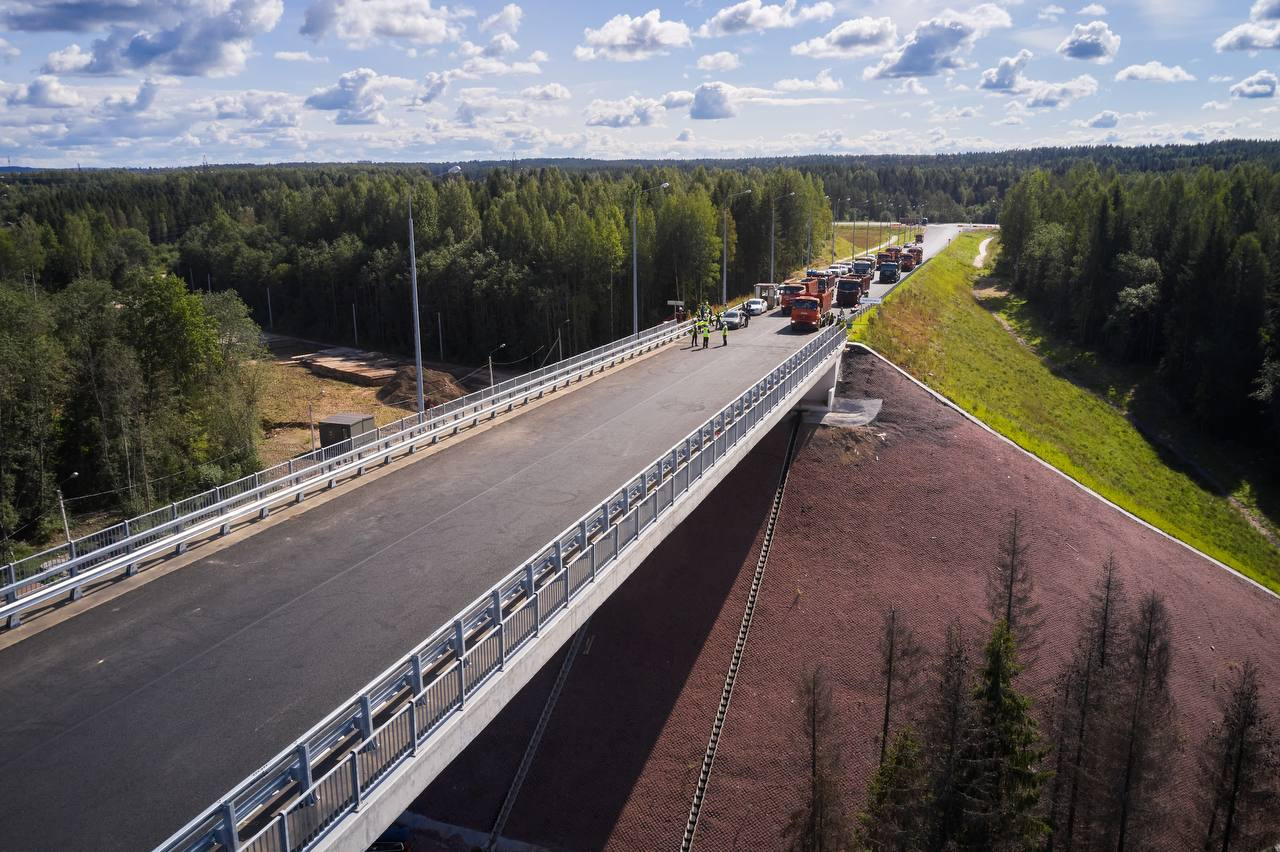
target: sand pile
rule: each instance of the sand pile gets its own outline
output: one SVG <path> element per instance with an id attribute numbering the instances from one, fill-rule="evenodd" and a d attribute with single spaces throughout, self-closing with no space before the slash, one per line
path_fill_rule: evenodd
<path id="1" fill-rule="evenodd" d="M 399 367 L 394 376 L 377 392 L 378 399 L 385 404 L 391 405 L 416 401 L 416 368 L 412 366 Z M 465 395 L 466 391 L 447 373 L 426 369 L 423 378 L 423 389 L 427 407 L 441 404 Z"/>

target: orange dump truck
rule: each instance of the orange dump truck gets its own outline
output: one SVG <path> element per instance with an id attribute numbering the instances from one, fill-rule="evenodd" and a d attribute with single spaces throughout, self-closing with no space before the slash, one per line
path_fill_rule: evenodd
<path id="1" fill-rule="evenodd" d="M 901 253 L 899 260 L 899 269 L 901 273 L 911 272 L 917 264 L 916 256 L 910 251 Z"/>
<path id="2" fill-rule="evenodd" d="M 868 272 L 863 274 L 853 274 L 842 276 L 837 280 L 835 301 L 838 307 L 857 307 L 860 297 L 869 293 L 872 275 Z"/>
<path id="3" fill-rule="evenodd" d="M 823 324 L 824 317 L 829 312 L 836 287 L 828 286 L 827 282 L 813 279 L 814 287 L 812 291 L 795 297 L 791 305 L 790 324 L 793 329 L 819 329 Z"/>

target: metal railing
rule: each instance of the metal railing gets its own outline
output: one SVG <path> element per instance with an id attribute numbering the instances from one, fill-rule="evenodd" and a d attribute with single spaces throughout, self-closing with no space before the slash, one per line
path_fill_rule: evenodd
<path id="1" fill-rule="evenodd" d="M 232 520 L 256 513 L 266 518 L 271 505 L 292 497 L 299 501 L 306 492 L 320 485 L 331 487 L 339 480 L 400 453 L 411 452 L 425 441 L 433 442 L 541 396 L 548 391 L 683 336 L 689 325 L 669 323 L 588 351 L 409 416 L 365 434 L 300 456 L 278 465 L 4 566 L 0 570 L 0 621 L 12 628 L 18 625 L 22 612 L 65 598 L 78 599 L 85 585 L 120 572 L 131 576 L 140 561 L 183 549 L 186 542 L 202 535 L 228 531 Z"/>
<path id="2" fill-rule="evenodd" d="M 537 641 L 544 626 L 572 606 L 582 591 L 610 569 L 625 551 L 717 463 L 781 405 L 846 342 L 844 325 L 828 326 L 785 361 L 549 543 L 397 663 L 158 848 L 164 852 L 247 849 L 256 852 L 294 852 L 312 847 L 342 820 L 360 809 L 362 799 L 407 761 L 412 761 L 454 714 L 462 712 L 473 694 L 499 675 L 509 660 Z"/>

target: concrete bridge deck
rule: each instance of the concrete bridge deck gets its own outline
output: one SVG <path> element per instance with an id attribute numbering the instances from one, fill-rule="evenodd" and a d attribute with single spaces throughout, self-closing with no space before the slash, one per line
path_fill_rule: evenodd
<path id="1" fill-rule="evenodd" d="M 790 333 L 784 317 L 767 316 L 705 352 L 678 343 L 550 402 L 285 520 L 0 651 L 0 717 L 6 721 L 0 736 L 0 848 L 49 848 L 142 849 L 159 842 L 294 739 L 579 516 L 800 347 L 809 337 Z"/>

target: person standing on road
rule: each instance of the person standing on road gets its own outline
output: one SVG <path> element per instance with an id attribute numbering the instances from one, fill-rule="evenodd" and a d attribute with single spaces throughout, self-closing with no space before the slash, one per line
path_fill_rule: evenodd
<path id="1" fill-rule="evenodd" d="M 742 309 L 742 314 L 744 319 L 743 324 L 743 328 L 749 327 L 750 311 L 745 308 L 745 302 Z"/>
<path id="2" fill-rule="evenodd" d="M 722 340 L 722 346 L 728 346 L 728 338 L 729 328 L 727 323 L 721 322 Z"/>
<path id="3" fill-rule="evenodd" d="M 691 321 L 690 327 L 691 337 L 691 349 L 697 348 L 697 339 L 700 320 L 696 320 Z"/>
<path id="4" fill-rule="evenodd" d="M 702 347 L 704 350 L 709 348 L 710 330 L 710 323 L 705 321 L 701 324 L 702 332 Z"/>

